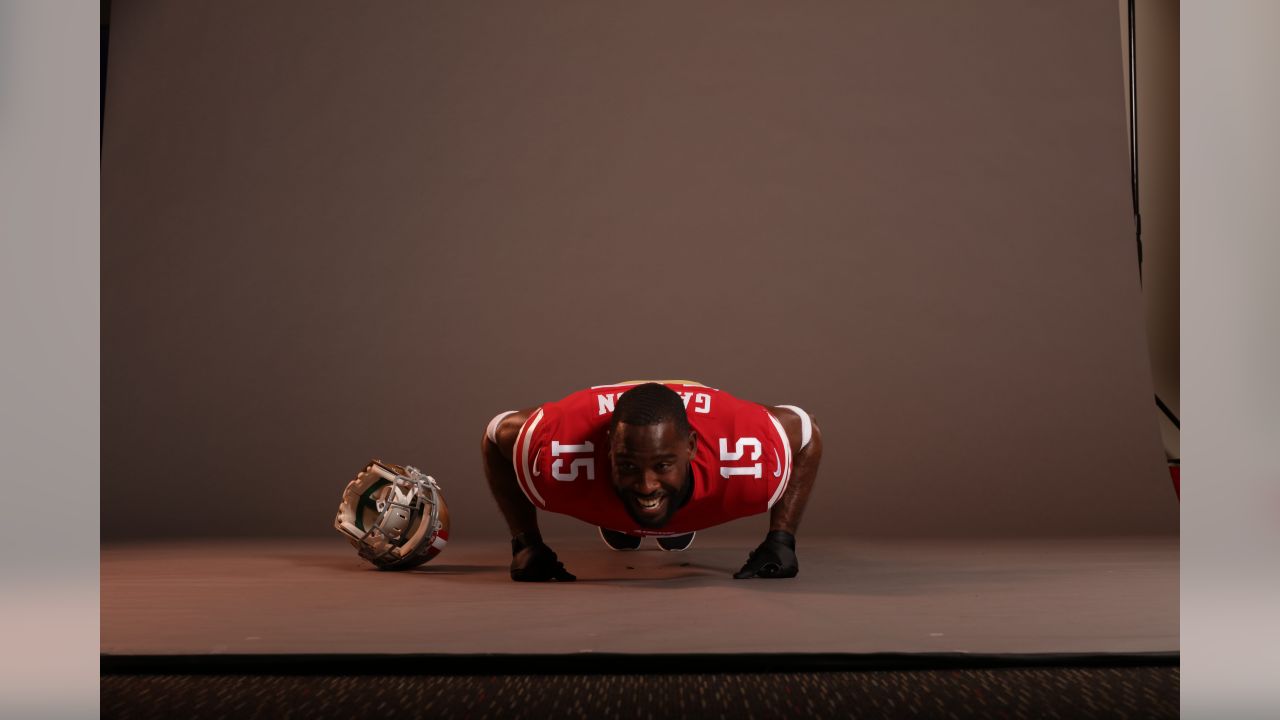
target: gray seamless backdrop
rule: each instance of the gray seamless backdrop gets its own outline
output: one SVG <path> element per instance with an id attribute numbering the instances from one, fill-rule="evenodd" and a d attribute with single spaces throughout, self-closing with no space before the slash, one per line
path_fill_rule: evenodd
<path id="1" fill-rule="evenodd" d="M 506 535 L 479 470 L 479 436 L 493 413 L 557 398 L 582 387 L 635 377 L 689 377 L 759 402 L 800 404 L 816 414 L 827 438 L 826 458 L 802 531 L 817 534 L 943 536 L 1174 532 L 1178 518 L 1154 419 L 1133 240 L 1117 6 L 1111 2 L 552 3 L 113 2 L 102 176 L 102 539 L 327 534 L 342 486 L 371 457 L 417 465 L 440 479 L 455 517 L 455 539 Z M 763 532 L 763 517 L 731 523 L 728 532 Z M 587 532 L 573 520 L 551 520 L 549 533 Z"/>

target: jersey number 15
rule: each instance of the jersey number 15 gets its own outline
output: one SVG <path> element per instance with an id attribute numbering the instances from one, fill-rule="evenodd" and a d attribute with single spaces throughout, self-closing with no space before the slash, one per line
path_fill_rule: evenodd
<path id="1" fill-rule="evenodd" d="M 590 441 L 580 444 L 563 444 L 557 441 L 552 441 L 552 455 L 555 459 L 551 468 L 552 475 L 555 480 L 565 482 L 577 480 L 580 472 L 584 470 L 587 480 L 595 480 L 595 470 L 592 455 L 595 445 Z M 568 471 L 561 470 L 566 461 L 560 455 L 585 454 L 590 457 L 578 457 L 571 460 Z"/>
<path id="2" fill-rule="evenodd" d="M 727 439 L 719 439 L 720 463 L 741 461 L 750 449 L 750 461 L 760 460 L 762 453 L 762 445 L 759 439 L 752 437 L 737 438 L 735 449 L 730 451 Z M 754 464 L 735 466 L 721 466 L 720 471 L 723 478 L 729 478 L 733 476 L 749 476 L 757 478 L 762 477 L 762 463 L 756 461 Z"/>

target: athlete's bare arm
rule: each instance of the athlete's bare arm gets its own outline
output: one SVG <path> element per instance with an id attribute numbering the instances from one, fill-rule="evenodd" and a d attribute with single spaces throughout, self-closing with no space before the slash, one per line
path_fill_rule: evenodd
<path id="1" fill-rule="evenodd" d="M 821 433 L 814 417 L 810 414 L 811 434 L 809 443 L 801 449 L 803 420 L 793 410 L 771 406 L 768 411 L 781 423 L 791 445 L 793 461 L 792 473 L 787 488 L 771 510 L 770 531 L 782 530 L 795 535 L 818 472 L 823 450 Z"/>
<path id="2" fill-rule="evenodd" d="M 799 565 L 796 553 L 795 534 L 818 471 L 822 452 L 822 441 L 820 432 L 810 416 L 811 425 L 809 442 L 804 444 L 804 419 L 790 408 L 766 408 L 781 424 L 791 446 L 792 456 L 792 473 L 782 497 L 772 506 L 770 518 L 770 529 L 764 541 L 752 551 L 743 567 L 732 576 L 736 579 L 765 578 L 790 578 L 798 575 Z"/>
<path id="3" fill-rule="evenodd" d="M 536 535 L 539 531 L 536 510 L 519 488 L 512 460 L 514 446 L 520 429 L 525 421 L 535 409 L 525 409 L 510 414 L 503 418 L 495 432 L 496 442 L 490 440 L 486 429 L 482 439 L 482 452 L 484 471 L 490 489 L 509 527 L 512 537 L 527 533 Z"/>
<path id="4" fill-rule="evenodd" d="M 527 409 L 507 414 L 493 431 L 494 439 L 490 439 L 487 427 L 482 440 L 482 460 L 488 484 L 512 535 L 512 558 L 510 573 L 512 580 L 529 582 L 572 581 L 576 579 L 558 560 L 557 556 L 542 540 L 538 526 L 536 509 L 520 490 L 512 461 L 514 447 L 521 427 L 534 409 Z"/>

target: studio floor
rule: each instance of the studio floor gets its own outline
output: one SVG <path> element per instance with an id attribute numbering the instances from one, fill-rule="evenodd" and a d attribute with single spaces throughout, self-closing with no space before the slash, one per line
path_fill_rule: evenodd
<path id="1" fill-rule="evenodd" d="M 1178 652 L 1178 539 L 1173 536 L 1047 540 L 954 541 L 899 541 L 801 537 L 801 575 L 794 580 L 732 580 L 753 544 L 707 532 L 684 553 L 659 552 L 649 540 L 640 552 L 609 551 L 594 536 L 547 538 L 579 581 L 575 583 L 519 584 L 508 579 L 509 550 L 502 540 L 453 542 L 437 560 L 417 570 L 391 574 L 368 567 L 342 538 L 308 541 L 233 541 L 105 545 L 101 563 L 101 650 L 106 655 L 164 655 L 366 653 L 463 654 L 684 653 L 970 653 L 975 654 L 1174 653 Z"/>

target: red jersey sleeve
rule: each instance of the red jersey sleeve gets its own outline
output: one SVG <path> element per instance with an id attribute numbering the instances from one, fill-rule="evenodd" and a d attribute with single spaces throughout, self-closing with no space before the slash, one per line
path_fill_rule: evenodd
<path id="1" fill-rule="evenodd" d="M 607 433 L 612 407 L 602 407 L 593 391 L 588 390 L 573 394 L 559 401 L 545 404 L 528 417 L 517 438 L 513 458 L 517 479 L 522 491 L 537 508 L 570 515 L 599 524 L 615 519 L 613 509 L 626 515 L 613 492 L 609 474 Z"/>
<path id="2" fill-rule="evenodd" d="M 764 406 L 736 398 L 724 392 L 717 392 L 707 402 L 697 403 L 697 394 L 688 409 L 688 417 L 698 436 L 698 451 L 694 463 L 696 484 L 693 500 L 680 511 L 688 516 L 685 522 L 708 526 L 767 511 L 775 504 L 786 490 L 792 468 L 790 443 L 781 425 Z"/>

